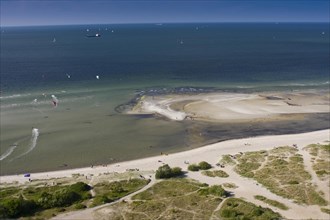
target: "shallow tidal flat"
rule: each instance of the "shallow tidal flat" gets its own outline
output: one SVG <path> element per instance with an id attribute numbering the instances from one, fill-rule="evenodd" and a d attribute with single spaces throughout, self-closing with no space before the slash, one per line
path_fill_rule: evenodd
<path id="1" fill-rule="evenodd" d="M 325 92 L 293 93 L 287 93 L 281 92 L 253 94 L 233 93 L 226 93 L 220 92 L 218 93 L 188 94 L 169 94 L 157 96 L 145 95 L 140 97 L 136 103 L 128 113 L 142 116 L 151 115 L 167 120 L 182 121 L 185 125 L 185 131 L 187 135 L 187 139 L 186 144 L 190 146 L 197 146 L 203 144 L 230 139 L 272 134 L 284 134 L 299 133 L 308 131 L 324 129 L 329 127 L 329 94 Z"/>
<path id="2" fill-rule="evenodd" d="M 122 114 L 128 111 L 117 111 L 120 105 L 134 96 L 125 92 L 125 99 L 120 92 L 112 90 L 108 92 L 101 91 L 90 94 L 91 98 L 77 99 L 72 100 L 70 91 L 59 96 L 61 101 L 59 106 L 55 109 L 50 107 L 45 103 L 33 107 L 2 111 L 1 155 L 5 155 L 11 148 L 15 147 L 14 152 L 1 161 L 1 175 L 67 169 L 97 165 L 109 164 L 157 155 L 189 150 L 198 147 L 225 140 L 263 135 L 290 134 L 325 129 L 329 128 L 329 107 L 328 95 L 322 92 L 298 93 L 291 94 L 285 93 L 226 93 L 210 89 L 203 92 L 177 92 L 183 89 L 179 89 L 172 92 L 157 94 L 145 93 L 135 97 L 133 103 L 127 108 L 131 114 Z M 35 148 L 30 152 L 22 156 L 28 149 L 31 139 L 31 127 L 38 128 L 39 134 Z M 205 118 L 205 113 L 211 116 Z"/>

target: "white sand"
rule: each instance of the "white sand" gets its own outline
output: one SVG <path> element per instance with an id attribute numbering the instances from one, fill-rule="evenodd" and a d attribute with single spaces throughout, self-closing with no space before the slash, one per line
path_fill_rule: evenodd
<path id="1" fill-rule="evenodd" d="M 181 167 L 183 170 L 187 170 L 187 165 L 183 162 L 197 163 L 204 160 L 214 165 L 219 162 L 222 155 L 227 154 L 236 154 L 240 152 L 263 150 L 271 149 L 278 146 L 291 146 L 296 143 L 300 152 L 305 158 L 308 153 L 301 149 L 310 144 L 317 143 L 323 143 L 330 140 L 329 129 L 301 134 L 255 137 L 226 141 L 187 151 L 168 155 L 164 155 L 152 157 L 109 165 L 106 167 L 101 166 L 92 168 L 89 167 L 85 168 L 31 174 L 31 179 L 45 179 L 66 177 L 70 177 L 74 174 L 94 175 L 111 172 L 124 172 L 128 169 L 132 169 L 137 168 L 141 171 L 148 171 L 155 170 L 164 163 L 168 164 L 172 167 L 177 166 Z M 231 177 L 222 179 L 208 177 L 198 173 L 188 172 L 188 177 L 192 178 L 204 183 L 213 184 L 220 184 L 226 182 L 232 182 L 240 187 L 232 190 L 237 198 L 242 197 L 259 205 L 268 206 L 260 201 L 254 199 L 254 195 L 260 194 L 288 205 L 290 209 L 286 211 L 275 209 L 287 218 L 294 219 L 304 219 L 308 218 L 319 219 L 326 219 L 330 216 L 321 212 L 319 206 L 300 206 L 287 199 L 275 195 L 260 185 L 257 185 L 254 180 L 241 177 L 231 170 L 228 165 L 224 170 L 229 173 Z M 20 175 L 14 175 L 12 176 L 1 176 L 1 183 L 12 183 L 16 181 L 20 183 L 28 183 L 27 179 Z M 325 193 L 325 195 L 329 195 L 329 187 L 325 184 L 320 184 L 321 188 Z"/>
<path id="2" fill-rule="evenodd" d="M 191 163 L 199 162 L 204 160 L 214 164 L 219 162 L 220 157 L 225 154 L 235 154 L 239 152 L 253 151 L 265 149 L 265 150 L 280 146 L 291 145 L 296 144 L 300 147 L 304 147 L 310 144 L 319 143 L 330 140 L 330 129 L 325 130 L 299 134 L 287 135 L 265 136 L 231 140 L 217 143 L 191 150 L 168 155 L 163 155 L 134 160 L 106 166 L 98 166 L 66 170 L 35 173 L 31 174 L 31 179 L 45 179 L 65 177 L 70 177 L 74 174 L 95 175 L 107 172 L 124 172 L 128 169 L 132 169 L 137 168 L 141 170 L 155 170 L 165 162 L 171 166 L 178 166 L 186 169 L 187 165 L 183 163 L 186 159 Z M 27 182 L 29 178 L 24 178 L 23 175 L 11 175 L 7 176 L 1 176 L 1 183 L 11 183 L 15 181 L 22 183 Z M 244 145 L 249 142 L 249 146 Z"/>
<path id="3" fill-rule="evenodd" d="M 172 95 L 152 97 L 144 97 L 138 105 L 131 111 L 129 113 L 134 114 L 155 113 L 160 114 L 172 120 L 182 120 L 186 119 L 186 116 L 192 117 L 197 120 L 236 121 L 247 121 L 255 119 L 272 119 L 283 115 L 305 113 L 322 113 L 329 112 L 330 110 L 329 94 L 313 93 L 273 93 L 251 94 L 225 93 L 202 94 L 196 95 Z M 184 101 L 190 102 L 181 106 L 181 110 L 176 110 L 171 109 L 171 106 Z"/>

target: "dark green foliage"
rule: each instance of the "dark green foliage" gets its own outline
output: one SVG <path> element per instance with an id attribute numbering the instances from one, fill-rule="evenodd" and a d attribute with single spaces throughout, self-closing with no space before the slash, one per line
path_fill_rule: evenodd
<path id="1" fill-rule="evenodd" d="M 29 187 L 21 191 L 23 194 L 25 199 L 21 196 L 17 197 L 19 192 L 18 188 L 1 189 L 1 193 L 5 198 L 1 197 L 0 206 L 0 218 L 18 218 L 24 216 L 29 216 L 33 215 L 38 211 L 42 211 L 46 209 L 57 208 L 62 209 L 75 203 L 92 197 L 88 191 L 91 188 L 87 184 L 80 182 L 77 183 L 72 185 L 66 186 L 40 187 Z"/>
<path id="2" fill-rule="evenodd" d="M 241 219 L 262 220 L 274 220 L 281 219 L 281 216 L 277 213 L 273 212 L 271 209 L 267 208 L 262 208 L 264 207 L 254 205 L 253 203 L 247 202 L 243 200 L 234 198 L 231 198 L 226 200 L 221 208 L 219 213 L 223 220 L 236 219 L 243 220 Z"/>
<path id="3" fill-rule="evenodd" d="M 87 191 L 89 191 L 91 188 L 92 187 L 87 184 L 82 182 L 78 182 L 70 186 L 70 190 L 74 191 L 75 192 L 79 193 Z"/>
<path id="4" fill-rule="evenodd" d="M 96 196 L 93 201 L 93 205 L 91 206 L 95 206 L 111 202 L 113 201 L 110 199 L 105 195 L 99 195 L 101 196 Z"/>
<path id="5" fill-rule="evenodd" d="M 29 215 L 35 212 L 37 208 L 37 207 L 36 203 L 32 200 L 24 200 L 22 196 L 18 198 L 8 198 L 0 202 L 0 218 L 16 218 L 22 216 Z"/>
<path id="6" fill-rule="evenodd" d="M 212 168 L 212 166 L 208 163 L 205 161 L 203 161 L 199 163 L 199 168 L 202 170 L 207 170 Z"/>
<path id="7" fill-rule="evenodd" d="M 74 208 L 80 210 L 78 209 L 83 209 L 87 208 L 87 206 L 80 203 L 79 203 L 75 205 Z"/>
<path id="8" fill-rule="evenodd" d="M 61 190 L 55 191 L 55 192 L 51 194 L 46 192 L 42 193 L 40 197 L 37 201 L 37 204 L 43 208 L 46 209 L 57 207 L 63 207 L 68 206 L 81 199 L 81 195 L 69 189 L 63 189 Z"/>
<path id="9" fill-rule="evenodd" d="M 190 164 L 188 167 L 188 170 L 191 171 L 199 171 L 199 169 L 200 169 L 198 165 L 194 164 Z"/>
<path id="10" fill-rule="evenodd" d="M 172 167 L 172 172 L 173 176 L 179 176 L 183 174 L 182 169 L 179 167 L 174 167 L 173 169 Z"/>
<path id="11" fill-rule="evenodd" d="M 183 174 L 182 169 L 178 167 L 172 168 L 168 165 L 167 164 L 158 168 L 157 172 L 156 170 L 156 176 L 155 174 L 156 179 L 164 179 L 179 176 Z"/>
<path id="12" fill-rule="evenodd" d="M 219 185 L 213 185 L 213 186 L 200 189 L 199 192 L 202 195 L 212 195 L 220 197 L 222 197 L 226 195 L 226 191 Z"/>

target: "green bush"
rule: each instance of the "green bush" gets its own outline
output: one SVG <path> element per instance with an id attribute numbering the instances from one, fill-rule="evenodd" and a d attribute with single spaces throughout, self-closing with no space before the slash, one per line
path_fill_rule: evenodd
<path id="1" fill-rule="evenodd" d="M 12 198 L 6 199 L 0 202 L 0 217 L 1 219 L 6 218 L 16 218 L 21 216 L 33 214 L 36 210 L 37 208 L 37 204 L 32 200 L 24 200 L 21 196 L 18 198 Z"/>
<path id="2" fill-rule="evenodd" d="M 43 208 L 47 209 L 50 208 L 60 207 L 64 206 L 68 206 L 72 204 L 77 201 L 81 200 L 81 196 L 77 193 L 69 189 L 64 189 L 56 191 L 52 194 L 45 192 L 42 193 L 40 197 L 37 201 L 37 204 Z"/>
<path id="3" fill-rule="evenodd" d="M 76 192 L 79 193 L 87 191 L 88 191 L 92 188 L 87 184 L 82 182 L 78 182 L 76 183 L 71 185 L 70 188 L 71 190 Z"/>
<path id="4" fill-rule="evenodd" d="M 223 186 L 217 185 L 213 185 L 213 186 L 200 189 L 199 192 L 202 195 L 212 195 L 220 197 L 222 197 L 226 195 L 226 191 L 221 187 Z"/>
<path id="5" fill-rule="evenodd" d="M 97 196 L 94 198 L 92 206 L 97 206 L 103 204 L 105 204 L 108 203 L 113 201 L 106 196 L 104 195 L 100 195 L 102 196 Z"/>
<path id="6" fill-rule="evenodd" d="M 164 179 L 179 176 L 183 174 L 181 168 L 177 167 L 172 168 L 167 164 L 158 168 L 157 172 L 156 170 L 156 176 L 155 174 L 156 179 Z"/>
<path id="7" fill-rule="evenodd" d="M 87 208 L 86 205 L 84 205 L 80 203 L 77 204 L 73 207 L 78 210 L 80 209 L 84 209 Z"/>
<path id="8" fill-rule="evenodd" d="M 188 170 L 191 171 L 199 171 L 199 169 L 200 169 L 198 165 L 194 164 L 190 164 L 188 167 Z"/>
<path id="9" fill-rule="evenodd" d="M 208 163 L 205 161 L 203 161 L 199 163 L 199 168 L 202 170 L 207 170 L 212 168 L 212 166 Z"/>

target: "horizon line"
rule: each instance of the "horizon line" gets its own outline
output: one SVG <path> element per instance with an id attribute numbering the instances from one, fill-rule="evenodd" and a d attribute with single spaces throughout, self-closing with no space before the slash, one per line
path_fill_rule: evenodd
<path id="1" fill-rule="evenodd" d="M 330 23 L 330 21 L 208 21 L 202 22 L 140 22 L 136 23 L 132 22 L 122 23 L 94 23 L 88 24 L 84 23 L 68 24 L 42 24 L 22 25 L 4 25 L 0 24 L 0 28 L 7 27 L 35 27 L 56 26 L 69 26 L 80 25 L 84 26 L 91 25 L 135 25 L 152 24 L 156 25 L 162 24 L 160 25 L 167 24 L 206 24 L 235 23 L 273 23 L 277 24 L 284 23 Z"/>

